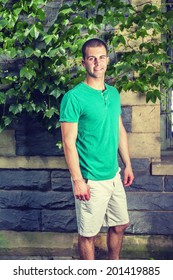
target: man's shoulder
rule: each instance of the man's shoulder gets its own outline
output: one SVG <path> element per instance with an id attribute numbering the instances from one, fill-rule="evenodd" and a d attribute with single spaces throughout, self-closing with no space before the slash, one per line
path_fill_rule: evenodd
<path id="1" fill-rule="evenodd" d="M 115 86 L 113 86 L 106 84 L 106 87 L 110 93 L 111 92 L 115 97 L 115 95 L 120 96 L 119 92 Z"/>
<path id="2" fill-rule="evenodd" d="M 72 88 L 67 91 L 64 95 L 62 99 L 63 102 L 67 102 L 68 100 L 72 100 L 70 101 L 78 99 L 79 92 L 81 91 L 81 86 L 82 86 L 80 82 L 79 84 L 78 84 Z"/>
<path id="3" fill-rule="evenodd" d="M 68 89 L 70 90 L 66 92 L 66 94 L 71 95 L 75 95 L 79 93 L 83 87 L 83 83 L 82 82 L 78 84 L 73 87 L 74 88 Z"/>
<path id="4" fill-rule="evenodd" d="M 114 92 L 119 93 L 116 87 L 108 84 L 106 82 L 106 88 L 111 91 Z"/>

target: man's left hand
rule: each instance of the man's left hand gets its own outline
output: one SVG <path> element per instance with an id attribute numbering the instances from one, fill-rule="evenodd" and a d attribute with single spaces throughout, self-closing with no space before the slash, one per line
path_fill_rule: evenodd
<path id="1" fill-rule="evenodd" d="M 131 166 L 130 167 L 126 167 L 124 171 L 124 176 L 123 183 L 125 187 L 126 185 L 126 187 L 131 185 L 134 179 L 134 176 Z"/>

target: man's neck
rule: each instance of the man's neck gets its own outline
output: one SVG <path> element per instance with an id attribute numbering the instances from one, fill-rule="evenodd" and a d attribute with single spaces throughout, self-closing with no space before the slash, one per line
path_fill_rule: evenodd
<path id="1" fill-rule="evenodd" d="M 89 77 L 90 78 L 86 77 L 86 79 L 84 81 L 87 85 L 97 90 L 104 90 L 105 88 L 105 84 L 104 79 L 97 79 Z"/>

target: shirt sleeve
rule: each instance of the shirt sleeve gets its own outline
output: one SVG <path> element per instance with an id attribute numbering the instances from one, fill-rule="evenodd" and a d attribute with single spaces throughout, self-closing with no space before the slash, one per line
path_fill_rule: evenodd
<path id="1" fill-rule="evenodd" d="M 63 98 L 61 102 L 60 109 L 60 122 L 78 122 L 81 112 L 79 103 L 77 99 L 74 95 L 70 93 L 66 93 Z"/>

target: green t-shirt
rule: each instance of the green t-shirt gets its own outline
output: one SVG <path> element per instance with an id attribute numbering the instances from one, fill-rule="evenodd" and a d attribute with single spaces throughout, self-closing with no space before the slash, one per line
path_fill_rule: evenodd
<path id="1" fill-rule="evenodd" d="M 60 115 L 60 122 L 78 122 L 78 134 L 76 142 L 77 152 L 78 150 L 81 171 L 83 178 L 94 180 L 105 180 L 113 178 L 118 170 L 118 155 L 119 133 L 119 117 L 121 113 L 120 96 L 116 88 L 105 84 L 105 91 L 95 90 L 83 82 L 82 82 L 65 94 L 61 102 Z"/>

